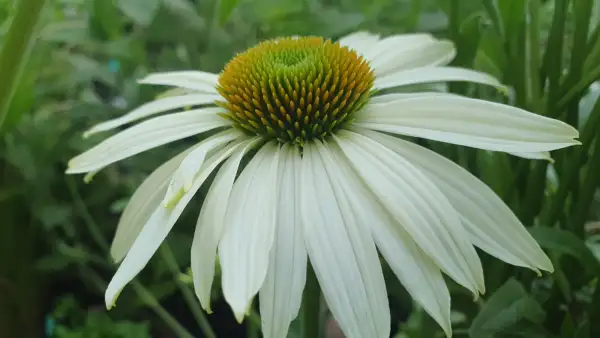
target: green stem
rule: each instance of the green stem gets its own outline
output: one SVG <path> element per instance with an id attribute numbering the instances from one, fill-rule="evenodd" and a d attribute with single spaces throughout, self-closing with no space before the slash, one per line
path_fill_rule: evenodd
<path id="1" fill-rule="evenodd" d="M 132 280 L 131 284 L 135 293 L 147 306 L 151 308 L 156 315 L 163 320 L 166 325 L 180 338 L 193 338 L 193 335 L 182 326 L 165 308 L 161 306 L 158 300 L 153 296 L 149 290 L 136 280 Z M 105 254 L 108 253 L 109 246 L 101 232 L 100 228 L 91 215 L 80 194 L 72 178 L 67 178 L 66 181 L 69 191 L 74 201 L 75 206 L 83 219 L 86 226 L 96 244 L 101 247 Z M 95 280 L 102 280 L 98 278 Z"/>
<path id="2" fill-rule="evenodd" d="M 75 206 L 79 211 L 80 215 L 83 219 L 86 226 L 93 240 L 105 253 L 109 251 L 109 246 L 104 237 L 102 233 L 93 218 L 84 202 L 78 190 L 74 181 L 72 177 L 67 177 L 66 180 L 67 187 L 74 200 Z"/>
<path id="3" fill-rule="evenodd" d="M 4 41 L 3 47 L 0 53 L 0 74 L 2 74 L 2 81 L 0 81 L 0 129 L 8 113 L 9 105 L 17 84 L 22 66 L 26 60 L 26 54 L 32 38 L 34 30 L 44 4 L 44 0 L 21 0 L 17 2 L 16 13 Z"/>
<path id="4" fill-rule="evenodd" d="M 594 199 L 594 195 L 598 186 L 600 185 L 600 175 L 598 175 L 598 168 L 600 168 L 600 136 L 597 136 L 596 139 L 593 152 L 590 158 L 587 168 L 587 172 L 583 181 L 576 208 L 574 215 L 574 221 L 573 228 L 578 229 L 582 228 L 587 218 L 592 203 Z"/>
<path id="5" fill-rule="evenodd" d="M 163 243 L 160 249 L 161 254 L 165 263 L 171 271 L 178 287 L 180 290 L 198 325 L 206 338 L 217 338 L 217 337 L 205 315 L 196 297 L 187 285 L 179 278 L 181 271 L 179 266 L 170 248 L 167 243 Z"/>
<path id="6" fill-rule="evenodd" d="M 151 292 L 138 282 L 134 279 L 131 283 L 135 292 L 142 301 L 155 312 L 155 314 L 161 318 L 178 337 L 183 338 L 194 338 L 194 336 L 173 317 L 165 308 L 161 306 L 157 299 L 151 294 Z"/>
<path id="7" fill-rule="evenodd" d="M 251 322 L 250 321 L 247 325 L 247 338 L 259 338 L 260 331 L 258 327 L 256 326 Z"/>
<path id="8" fill-rule="evenodd" d="M 539 35 L 540 29 L 540 22 L 539 18 L 540 6 L 540 0 L 531 0 L 529 3 L 530 23 L 527 27 L 528 31 L 528 42 L 527 40 L 528 47 L 529 67 L 528 78 L 530 86 L 529 90 L 531 102 L 530 106 L 535 113 L 541 114 L 543 108 L 541 104 L 540 95 L 541 94 L 539 81 L 540 63 L 540 52 L 539 54 L 540 39 Z"/>
<path id="9" fill-rule="evenodd" d="M 555 116 L 556 101 L 560 93 L 560 80 L 561 76 L 566 13 L 568 8 L 569 0 L 557 0 L 549 38 L 548 46 L 544 56 L 542 71 L 548 76 L 549 87 L 546 105 L 546 115 Z M 542 203 L 546 180 L 547 163 L 544 161 L 539 161 L 534 164 L 533 169 L 528 179 L 525 200 L 525 205 L 529 206 L 522 214 L 522 221 L 526 224 L 532 224 L 535 217 L 540 211 Z"/>
<path id="10" fill-rule="evenodd" d="M 558 219 L 561 214 L 565 209 L 564 206 L 572 185 L 578 184 L 576 179 L 585 154 L 587 154 L 589 149 L 600 126 L 600 97 L 596 102 L 581 134 L 581 138 L 582 145 L 576 148 L 569 161 L 569 165 L 566 170 L 564 177 L 561 178 L 558 189 L 555 195 L 552 199 L 550 206 L 545 216 L 542 221 L 542 225 L 552 226 Z"/>
<path id="11" fill-rule="evenodd" d="M 569 0 L 556 0 L 554 12 L 547 48 L 544 55 L 543 68 L 544 74 L 548 75 L 549 89 L 549 94 L 547 98 L 548 103 L 547 107 L 552 107 L 556 101 L 559 88 L 559 84 L 562 68 L 562 62 L 563 48 L 565 33 L 566 15 L 568 8 Z M 544 79 L 542 78 L 542 84 Z"/>
<path id="12" fill-rule="evenodd" d="M 305 290 L 304 288 L 302 307 L 302 336 L 305 338 L 317 338 L 321 337 L 320 326 L 320 291 L 318 282 L 312 267 L 308 267 Z"/>

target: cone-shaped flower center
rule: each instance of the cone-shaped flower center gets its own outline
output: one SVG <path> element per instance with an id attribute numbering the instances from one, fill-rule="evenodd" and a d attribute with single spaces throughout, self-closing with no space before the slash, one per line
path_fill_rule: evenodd
<path id="1" fill-rule="evenodd" d="M 263 136 L 270 139 L 276 138 L 282 142 L 295 143 L 301 145 L 307 140 L 324 137 L 352 119 L 352 115 L 369 100 L 374 79 L 373 73 L 366 60 L 355 52 L 332 41 L 315 37 L 287 38 L 263 42 L 238 55 L 226 65 L 218 81 L 218 90 L 226 101 L 217 103 L 228 111 L 223 115 L 233 121 L 235 126 L 251 134 Z"/>

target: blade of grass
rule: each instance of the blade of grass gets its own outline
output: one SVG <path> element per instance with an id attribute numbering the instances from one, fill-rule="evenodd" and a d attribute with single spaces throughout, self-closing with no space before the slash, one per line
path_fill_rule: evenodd
<path id="1" fill-rule="evenodd" d="M 600 168 L 600 136 L 596 136 L 595 145 L 589 160 L 584 178 L 581 185 L 581 189 L 576 204 L 574 204 L 574 213 L 572 218 L 573 220 L 571 226 L 575 229 L 583 229 L 586 220 L 593 201 L 596 190 L 600 183 L 600 173 L 597 168 Z"/>
<path id="2" fill-rule="evenodd" d="M 549 37 L 548 46 L 545 52 L 542 67 L 543 75 L 541 78 L 543 83 L 546 75 L 548 78 L 548 94 L 546 97 L 546 115 L 556 115 L 553 113 L 560 88 L 560 81 L 562 69 L 563 48 L 564 42 L 566 16 L 569 4 L 569 0 L 556 0 L 555 9 Z M 526 207 L 522 213 L 522 221 L 526 224 L 532 224 L 535 217 L 541 209 L 546 180 L 547 161 L 539 161 L 535 163 L 527 181 L 525 200 Z"/>
<path id="3" fill-rule="evenodd" d="M 576 83 L 577 79 L 581 78 L 583 67 L 587 55 L 587 41 L 593 4 L 593 0 L 581 0 L 573 2 L 574 13 L 575 17 L 575 24 L 573 42 L 573 48 L 571 49 L 570 70 L 565 84 L 570 87 L 572 83 Z M 570 101 L 567 106 L 567 112 L 565 121 L 577 129 L 579 123 L 579 102 L 583 93 L 577 93 Z M 563 167 L 562 171 L 569 170 L 573 163 L 572 157 L 580 154 L 577 148 L 571 148 L 558 152 L 564 156 Z M 574 177 L 573 179 L 574 183 L 570 187 L 572 197 L 571 204 L 576 206 L 579 195 L 578 189 L 579 175 L 579 170 L 572 170 Z M 576 234 L 583 235 L 583 228 L 572 229 Z"/>
<path id="4" fill-rule="evenodd" d="M 160 248 L 160 252 L 164 261 L 170 269 L 174 279 L 194 317 L 198 325 L 206 338 L 218 338 L 214 332 L 201 307 L 199 302 L 194 294 L 186 284 L 179 278 L 181 271 L 173 253 L 167 243 L 163 243 Z"/>
<path id="5" fill-rule="evenodd" d="M 44 0 L 19 0 L 17 4 L 16 12 L 3 44 L 0 54 L 0 74 L 2 74 L 2 81 L 0 81 L 0 129 L 7 115 L 10 102 L 15 90 L 18 81 L 22 66 L 25 64 L 27 51 L 33 38 L 34 29 L 36 25 L 44 4 Z"/>
<path id="6" fill-rule="evenodd" d="M 574 148 L 574 152 L 570 159 L 570 164 L 560 181 L 558 189 L 556 193 L 552 198 L 550 205 L 542 220 L 543 225 L 551 226 L 557 221 L 564 210 L 564 206 L 567 198 L 570 192 L 570 187 L 575 184 L 578 184 L 576 172 L 578 172 L 586 154 L 587 154 L 600 126 L 600 99 L 598 99 L 595 104 L 590 115 L 584 127 L 580 138 L 582 145 Z"/>
<path id="7" fill-rule="evenodd" d="M 141 301 L 154 311 L 155 314 L 180 338 L 193 338 L 193 335 L 170 314 L 165 308 L 161 306 L 159 302 L 148 289 L 144 287 L 141 283 L 134 279 L 130 282 L 134 291 Z M 109 246 L 98 225 L 93 218 L 83 200 L 72 178 L 66 178 L 66 185 L 74 201 L 75 206 L 88 229 L 92 238 L 107 256 L 109 251 Z"/>

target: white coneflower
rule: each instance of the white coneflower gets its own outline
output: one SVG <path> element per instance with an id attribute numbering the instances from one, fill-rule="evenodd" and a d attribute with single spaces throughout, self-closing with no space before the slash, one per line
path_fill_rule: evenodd
<path id="1" fill-rule="evenodd" d="M 196 192 L 213 171 L 217 171 L 199 215 L 191 251 L 192 272 L 197 297 L 208 311 L 217 253 L 221 267 L 223 295 L 241 322 L 255 295 L 259 294 L 263 333 L 266 338 L 284 338 L 300 307 L 308 261 L 314 270 L 329 309 L 348 338 L 388 338 L 391 317 L 377 248 L 412 297 L 451 335 L 450 296 L 442 272 L 476 295 L 484 292 L 484 276 L 474 246 L 513 265 L 552 271 L 551 262 L 509 208 L 484 184 L 456 164 L 431 151 L 389 134 L 405 135 L 532 158 L 549 158 L 548 151 L 577 144 L 578 131 L 564 123 L 505 105 L 437 92 L 382 94 L 383 89 L 431 82 L 466 81 L 501 87 L 497 80 L 485 74 L 446 66 L 456 54 L 452 44 L 425 34 L 398 35 L 382 38 L 359 31 L 336 42 L 316 37 L 293 37 L 263 42 L 230 60 L 220 75 L 193 70 L 152 74 L 139 82 L 146 84 L 175 86 L 179 94 L 150 102 L 121 117 L 95 126 L 87 134 L 109 130 L 165 111 L 180 110 L 141 122 L 111 137 L 70 161 L 67 173 L 93 173 L 117 161 L 164 144 L 212 130 L 219 131 L 161 166 L 135 192 L 121 219 L 112 248 L 113 258 L 122 262 L 106 291 L 105 300 L 110 309 L 122 289 L 148 262 Z M 252 157 L 244 168 L 239 167 L 243 157 Z"/>

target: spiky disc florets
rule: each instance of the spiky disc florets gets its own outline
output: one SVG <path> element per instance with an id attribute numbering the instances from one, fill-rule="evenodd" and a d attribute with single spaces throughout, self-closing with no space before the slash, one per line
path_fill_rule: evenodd
<path id="1" fill-rule="evenodd" d="M 335 42 L 318 37 L 304 37 L 302 38 L 288 38 L 266 41 L 238 55 L 226 65 L 218 80 L 218 90 L 226 101 L 217 103 L 228 111 L 223 115 L 234 122 L 235 126 L 249 133 L 277 139 L 281 141 L 300 144 L 313 138 L 322 138 L 333 132 L 351 119 L 352 115 L 368 101 L 374 79 L 373 73 L 366 60 L 354 51 Z"/>

